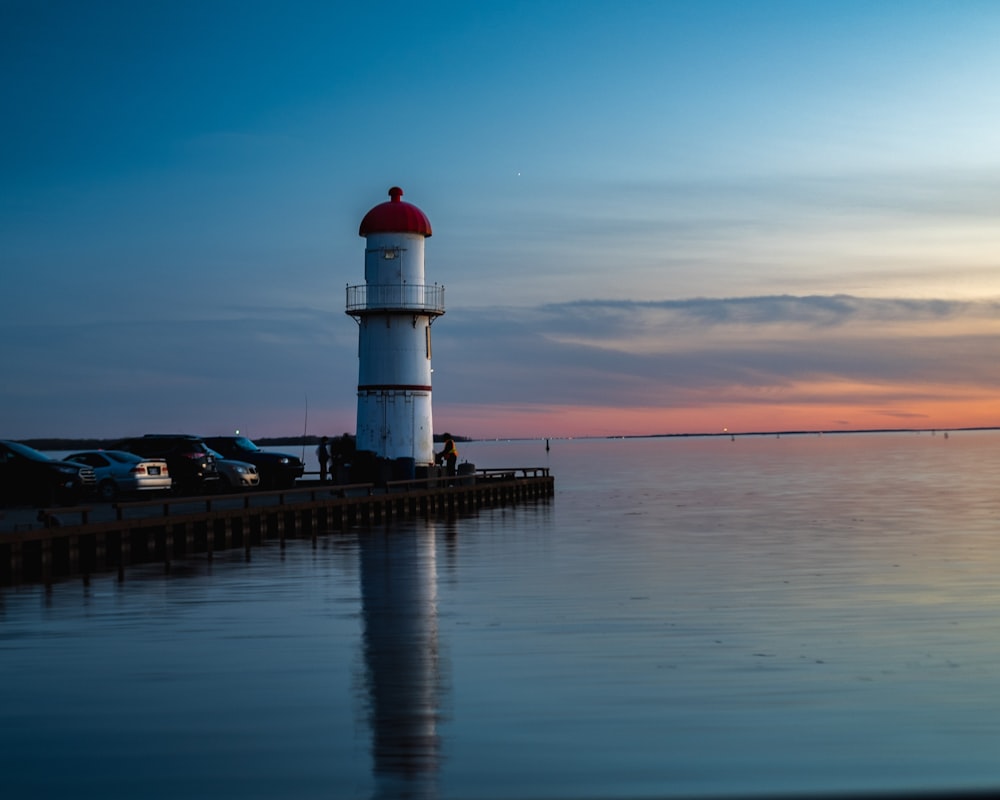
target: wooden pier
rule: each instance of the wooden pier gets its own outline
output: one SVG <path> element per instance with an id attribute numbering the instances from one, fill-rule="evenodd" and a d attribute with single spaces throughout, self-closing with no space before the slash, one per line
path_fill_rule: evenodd
<path id="1" fill-rule="evenodd" d="M 172 562 L 194 556 L 211 557 L 214 551 L 236 548 L 250 549 L 275 539 L 282 547 L 286 538 L 318 537 L 356 527 L 387 523 L 399 519 L 470 513 L 480 509 L 550 498 L 554 495 L 554 480 L 546 467 L 483 469 L 457 477 L 391 481 L 377 488 L 374 484 L 331 485 L 318 484 L 277 491 L 190 497 L 78 507 L 44 509 L 38 513 L 38 527 L 0 532 L 0 585 L 46 582 L 67 577 L 114 571 L 122 578 L 128 565 L 162 562 L 168 570 Z"/>

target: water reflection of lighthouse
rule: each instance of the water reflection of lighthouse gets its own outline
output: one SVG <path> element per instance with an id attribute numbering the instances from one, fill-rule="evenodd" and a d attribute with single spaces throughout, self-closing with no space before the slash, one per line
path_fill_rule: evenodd
<path id="1" fill-rule="evenodd" d="M 376 780 L 376 797 L 434 798 L 437 794 L 437 771 L 441 760 L 438 724 L 441 718 L 441 699 L 445 693 L 438 642 L 435 531 L 432 521 L 416 526 L 401 526 L 397 530 L 373 531 L 360 537 L 361 579 L 367 702 L 372 734 L 373 768 Z"/>

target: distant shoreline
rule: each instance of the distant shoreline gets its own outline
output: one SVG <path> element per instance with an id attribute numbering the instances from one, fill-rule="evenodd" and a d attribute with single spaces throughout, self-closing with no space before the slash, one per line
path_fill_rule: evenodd
<path id="1" fill-rule="evenodd" d="M 551 441 L 670 438 L 751 437 L 849 435 L 854 434 L 925 433 L 933 435 L 938 433 L 965 432 L 1000 431 L 1000 426 L 972 426 L 968 427 L 934 428 L 883 428 L 861 429 L 818 429 L 754 431 L 730 431 L 683 433 L 608 434 L 597 434 L 570 436 L 489 437 L 483 438 L 455 436 L 456 441 L 461 440 L 470 442 L 519 441 Z"/>
<path id="2" fill-rule="evenodd" d="M 683 433 L 613 434 L 567 436 L 523 436 L 479 438 L 455 435 L 454 440 L 468 442 L 570 440 L 669 438 L 742 437 L 865 434 L 904 433 L 924 433 L 975 432 L 1000 430 L 1000 426 L 978 426 L 951 428 L 889 428 L 841 430 L 837 429 L 749 431 L 734 431 Z M 87 438 L 38 438 L 17 440 L 28 446 L 44 451 L 103 449 L 113 449 L 124 437 L 111 439 Z M 316 435 L 254 438 L 253 442 L 262 447 L 272 447 L 276 446 L 299 447 L 318 444 L 322 436 Z"/>

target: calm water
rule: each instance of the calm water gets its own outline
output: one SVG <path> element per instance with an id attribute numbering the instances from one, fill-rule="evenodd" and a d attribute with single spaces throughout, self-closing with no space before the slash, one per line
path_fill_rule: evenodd
<path id="1" fill-rule="evenodd" d="M 1000 433 L 795 436 L 791 437 L 553 441 L 549 454 L 540 442 L 465 444 L 461 455 L 481 466 L 550 465 L 557 478 L 552 502 L 479 512 L 475 516 L 378 528 L 265 548 L 184 563 L 166 577 L 155 567 L 132 569 L 121 584 L 112 577 L 0 591 L 0 772 L 3 798 L 87 797 L 122 798 L 585 798 L 925 790 L 1000 787 Z"/>

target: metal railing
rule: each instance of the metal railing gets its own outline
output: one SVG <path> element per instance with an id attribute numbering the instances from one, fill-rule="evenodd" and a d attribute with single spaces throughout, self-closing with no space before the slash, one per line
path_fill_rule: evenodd
<path id="1" fill-rule="evenodd" d="M 404 284 L 385 284 L 346 286 L 346 313 L 356 315 L 375 311 L 390 310 L 414 311 L 437 315 L 444 314 L 444 286 L 438 285 Z"/>

